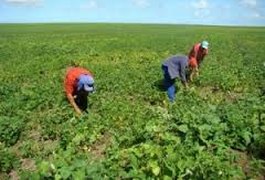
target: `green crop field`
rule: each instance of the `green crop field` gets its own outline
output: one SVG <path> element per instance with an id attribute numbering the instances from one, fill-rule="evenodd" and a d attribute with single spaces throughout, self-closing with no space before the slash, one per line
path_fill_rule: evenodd
<path id="1" fill-rule="evenodd" d="M 31 179 L 147 179 L 263 179 L 265 171 L 265 27 L 229 27 L 140 24 L 0 24 L 0 179 L 16 178 Z M 188 89 L 184 89 L 179 81 L 175 84 L 178 88 L 175 102 L 170 104 L 164 91 L 160 91 L 159 84 L 162 78 L 161 62 L 172 54 L 187 54 L 194 43 L 207 39 L 210 44 L 209 54 L 203 62 L 199 76 L 190 84 Z M 96 93 L 90 95 L 88 113 L 77 116 L 65 97 L 63 83 L 66 67 L 77 65 L 87 68 L 95 74 Z"/>

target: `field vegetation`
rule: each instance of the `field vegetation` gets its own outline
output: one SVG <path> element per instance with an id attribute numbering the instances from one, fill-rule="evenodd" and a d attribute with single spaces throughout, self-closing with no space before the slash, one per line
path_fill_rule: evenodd
<path id="1" fill-rule="evenodd" d="M 265 56 L 265 27 L 230 27 L 136 24 L 0 24 L 0 179 L 16 178 L 29 179 L 82 179 L 86 178 L 99 179 L 222 179 L 263 179 L 265 172 Z M 199 77 L 185 90 L 178 81 L 178 90 L 175 103 L 170 104 L 165 93 L 159 88 L 162 77 L 161 62 L 172 54 L 187 54 L 194 43 L 207 39 L 210 44 L 209 54 L 202 65 Z M 90 95 L 88 113 L 78 117 L 67 101 L 63 89 L 63 82 L 66 68 L 72 65 L 77 65 L 87 68 L 95 74 L 96 93 Z"/>

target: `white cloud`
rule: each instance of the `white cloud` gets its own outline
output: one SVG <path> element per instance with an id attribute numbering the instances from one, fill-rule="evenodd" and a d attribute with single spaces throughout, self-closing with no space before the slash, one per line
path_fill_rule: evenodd
<path id="1" fill-rule="evenodd" d="M 247 6 L 256 7 L 257 5 L 257 0 L 241 0 L 241 2 L 242 4 Z"/>
<path id="2" fill-rule="evenodd" d="M 254 12 L 250 17 L 250 18 L 255 19 L 265 19 L 265 16 L 258 12 Z"/>
<path id="3" fill-rule="evenodd" d="M 198 18 L 204 18 L 210 15 L 210 8 L 209 4 L 207 0 L 199 0 L 192 2 L 191 5 L 195 10 L 194 12 L 194 16 Z"/>
<path id="4" fill-rule="evenodd" d="M 81 9 L 90 10 L 94 9 L 98 9 L 99 7 L 99 6 L 98 2 L 94 0 L 91 0 L 86 3 L 82 5 L 81 4 Z"/>
<path id="5" fill-rule="evenodd" d="M 42 2 L 41 0 L 5 0 L 6 3 L 14 4 L 19 5 L 36 5 Z"/>
<path id="6" fill-rule="evenodd" d="M 241 5 L 248 10 L 250 14 L 248 16 L 249 18 L 256 19 L 264 19 L 264 12 L 262 8 L 259 3 L 261 1 L 257 0 L 240 0 Z"/>
<path id="7" fill-rule="evenodd" d="M 203 10 L 198 10 L 194 12 L 194 15 L 198 18 L 204 18 L 209 16 L 210 14 L 210 10 L 208 9 L 204 9 L 206 10 L 201 11 Z"/>
<path id="8" fill-rule="evenodd" d="M 253 17 L 256 18 L 260 18 L 261 16 L 258 12 L 254 12 L 256 13 L 253 13 Z"/>
<path id="9" fill-rule="evenodd" d="M 147 0 L 133 0 L 134 5 L 141 8 L 145 8 L 149 6 L 150 6 L 150 2 Z"/>
<path id="10" fill-rule="evenodd" d="M 208 1 L 206 0 L 199 0 L 195 2 L 192 2 L 192 6 L 196 9 L 208 9 L 209 7 Z"/>

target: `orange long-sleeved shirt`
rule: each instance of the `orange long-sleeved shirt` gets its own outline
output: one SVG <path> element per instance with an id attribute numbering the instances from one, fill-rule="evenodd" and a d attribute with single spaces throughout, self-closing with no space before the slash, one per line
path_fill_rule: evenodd
<path id="1" fill-rule="evenodd" d="M 74 95 L 76 93 L 77 85 L 77 81 L 78 77 L 82 74 L 87 74 L 92 76 L 92 73 L 85 69 L 80 67 L 72 67 L 68 68 L 64 82 L 64 89 L 66 93 L 66 94 L 70 94 Z"/>
<path id="2" fill-rule="evenodd" d="M 189 54 L 189 65 L 194 68 L 195 67 L 199 66 L 197 65 L 201 63 L 204 58 L 208 53 L 208 49 L 205 50 L 207 51 L 204 51 L 200 48 L 201 44 L 202 43 L 198 43 L 194 45 Z"/>

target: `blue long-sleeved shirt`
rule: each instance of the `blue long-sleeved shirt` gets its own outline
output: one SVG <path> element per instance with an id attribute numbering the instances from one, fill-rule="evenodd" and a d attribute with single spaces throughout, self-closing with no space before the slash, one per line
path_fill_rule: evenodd
<path id="1" fill-rule="evenodd" d="M 168 72 L 170 76 L 171 79 L 174 79 L 178 77 L 183 81 L 181 82 L 186 82 L 186 69 L 188 66 L 188 57 L 184 55 L 175 55 L 165 60 L 162 64 L 162 65 L 167 67 L 168 68 Z"/>

